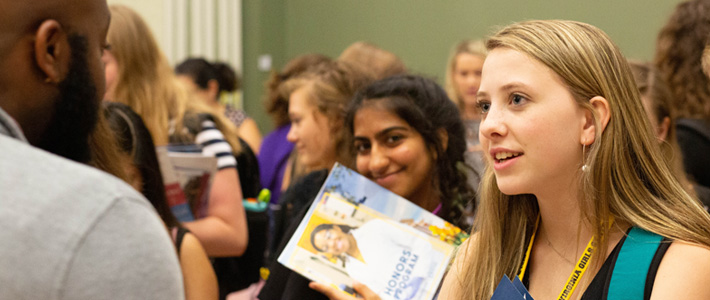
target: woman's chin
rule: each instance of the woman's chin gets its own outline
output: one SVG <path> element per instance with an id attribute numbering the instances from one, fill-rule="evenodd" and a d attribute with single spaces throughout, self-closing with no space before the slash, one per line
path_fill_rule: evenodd
<path id="1" fill-rule="evenodd" d="M 509 185 L 501 184 L 499 182 L 498 186 L 499 190 L 504 194 L 508 196 L 521 195 L 519 194 L 524 194 L 528 193 L 524 191 L 518 186 Z"/>

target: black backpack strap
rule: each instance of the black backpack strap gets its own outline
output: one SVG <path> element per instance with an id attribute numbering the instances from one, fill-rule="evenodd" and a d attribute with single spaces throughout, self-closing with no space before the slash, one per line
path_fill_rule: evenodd
<path id="1" fill-rule="evenodd" d="M 179 258 L 181 247 L 181 245 L 183 241 L 185 234 L 189 232 L 187 229 L 180 227 L 176 227 L 176 232 L 174 238 L 174 242 L 177 250 L 178 256 Z"/>

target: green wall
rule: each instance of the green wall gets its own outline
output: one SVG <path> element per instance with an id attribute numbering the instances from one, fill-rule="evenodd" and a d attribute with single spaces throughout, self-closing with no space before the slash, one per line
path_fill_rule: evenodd
<path id="1" fill-rule="evenodd" d="M 282 0 L 242 0 L 242 31 L 243 59 L 242 63 L 243 93 L 243 105 L 248 114 L 255 119 L 260 128 L 262 135 L 266 135 L 273 127 L 272 123 L 262 104 L 264 91 L 264 84 L 270 73 L 261 71 L 257 67 L 258 57 L 263 54 L 270 54 L 273 58 L 273 65 L 276 70 L 280 69 L 286 61 L 285 45 L 285 31 L 286 25 L 284 12 L 285 8 Z"/>
<path id="2" fill-rule="evenodd" d="M 275 69 L 279 69 L 290 59 L 301 54 L 315 52 L 337 57 L 342 50 L 355 41 L 366 40 L 398 55 L 413 72 L 436 78 L 443 84 L 445 65 L 450 48 L 459 40 L 470 38 L 482 38 L 491 33 L 498 27 L 517 21 L 532 19 L 570 19 L 593 24 L 608 33 L 627 56 L 639 59 L 652 59 L 656 35 L 679 0 L 621 0 L 575 1 L 555 0 L 542 1 L 522 0 L 496 1 L 411 0 L 243 0 L 245 104 L 247 111 L 257 119 L 264 134 L 272 129 L 271 121 L 263 111 L 263 84 L 267 74 L 256 69 L 258 54 L 272 54 Z"/>

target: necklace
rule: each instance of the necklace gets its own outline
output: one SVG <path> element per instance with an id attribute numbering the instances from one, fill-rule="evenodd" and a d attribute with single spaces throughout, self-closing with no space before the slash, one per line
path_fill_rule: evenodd
<path id="1" fill-rule="evenodd" d="M 545 231 L 545 241 L 546 243 L 558 256 L 571 265 L 575 265 L 575 263 L 567 258 L 559 251 L 553 246 L 546 233 Z"/>
<path id="2" fill-rule="evenodd" d="M 567 300 L 572 294 L 586 271 L 590 261 L 592 253 L 594 250 L 594 238 L 592 237 L 575 267 L 573 271 L 570 275 L 567 282 L 557 298 L 557 300 Z M 531 251 L 534 241 L 536 232 L 541 218 L 538 216 L 533 233 L 528 246 L 519 275 L 518 276 L 522 282 L 529 260 Z"/>

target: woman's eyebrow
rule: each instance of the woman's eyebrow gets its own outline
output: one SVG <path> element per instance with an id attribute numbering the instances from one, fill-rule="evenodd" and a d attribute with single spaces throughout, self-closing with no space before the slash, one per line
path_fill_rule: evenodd
<path id="1" fill-rule="evenodd" d="M 409 127 L 401 126 L 391 126 L 393 127 L 389 127 L 375 134 L 375 137 L 378 139 L 383 137 L 390 133 L 390 132 L 398 130 L 409 131 L 410 129 Z"/>

